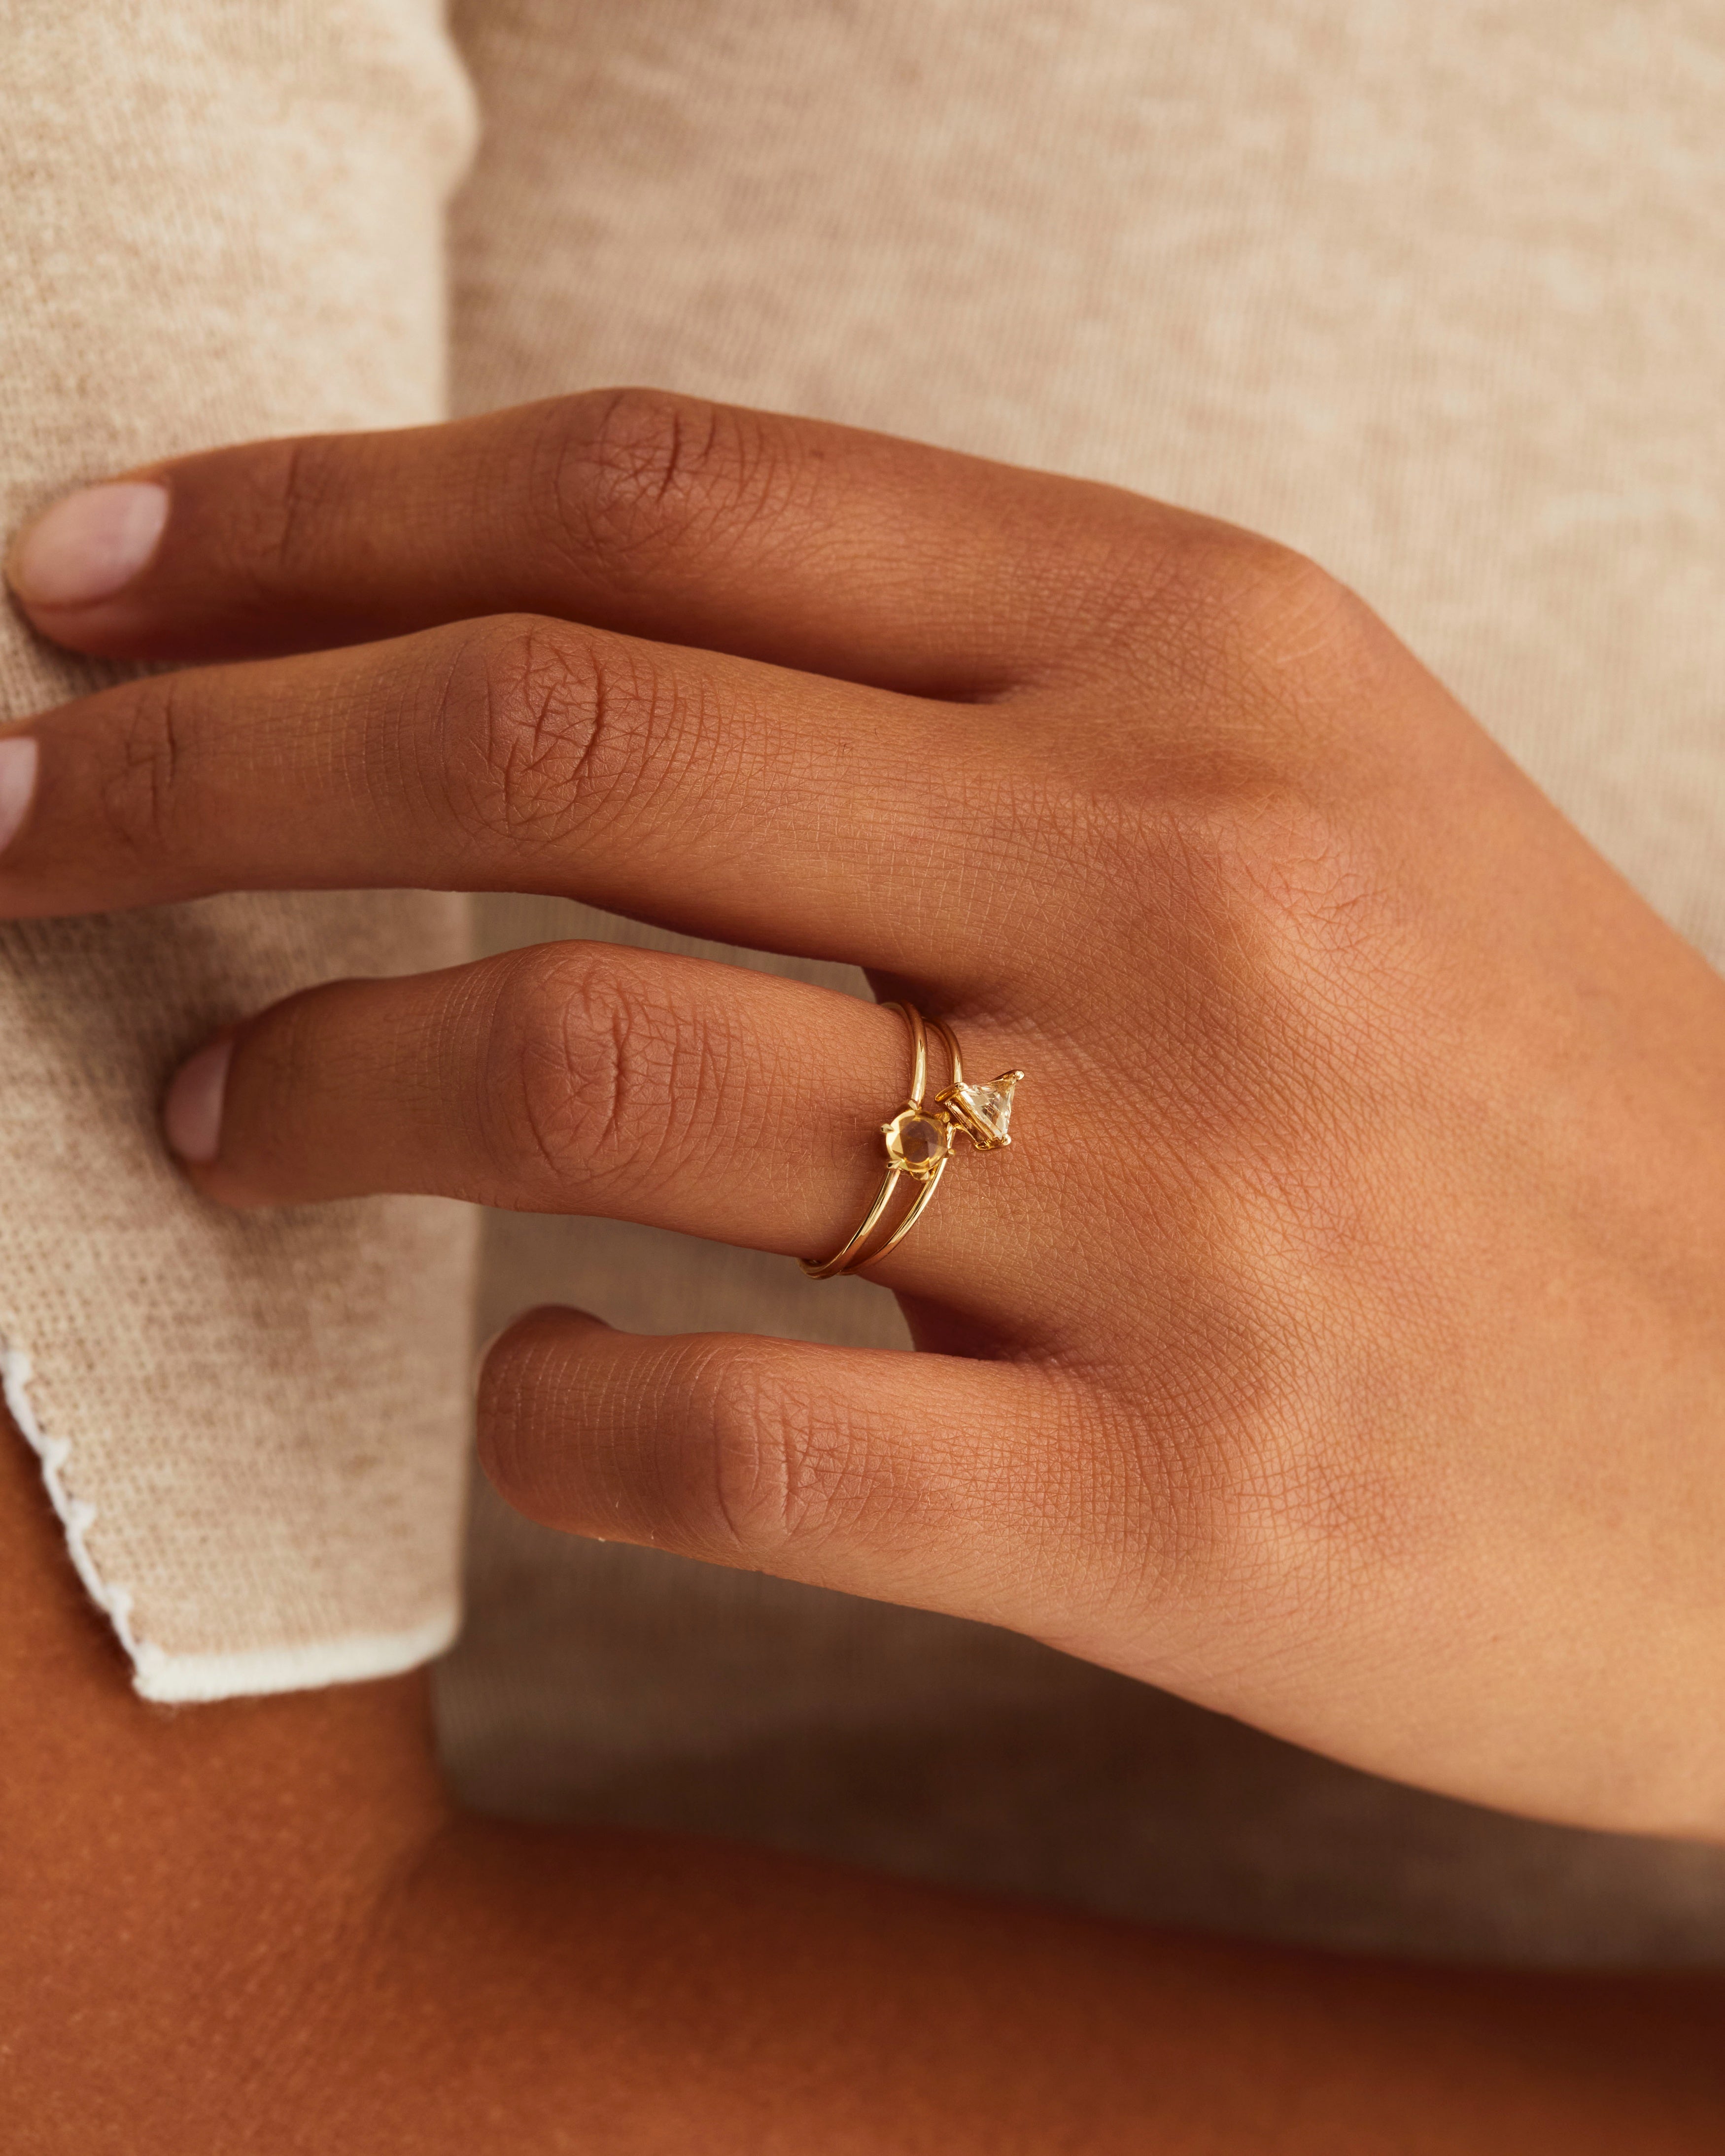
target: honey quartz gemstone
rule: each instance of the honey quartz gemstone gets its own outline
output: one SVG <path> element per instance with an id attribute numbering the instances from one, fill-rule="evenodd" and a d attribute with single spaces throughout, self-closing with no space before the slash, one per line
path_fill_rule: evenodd
<path id="1" fill-rule="evenodd" d="M 911 1168 L 923 1168 L 932 1164 L 947 1151 L 950 1135 L 945 1122 L 927 1115 L 903 1115 L 886 1127 L 889 1155 Z"/>

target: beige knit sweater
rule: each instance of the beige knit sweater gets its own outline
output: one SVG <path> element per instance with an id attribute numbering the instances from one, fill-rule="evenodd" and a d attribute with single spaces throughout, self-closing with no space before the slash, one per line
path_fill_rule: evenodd
<path id="1" fill-rule="evenodd" d="M 1114 480 L 1271 530 L 1353 581 L 1680 929 L 1725 958 L 1725 21 L 1714 0 L 465 0 L 453 28 L 485 127 L 443 264 L 441 206 L 470 143 L 470 87 L 427 0 L 0 0 L 7 108 L 0 476 L 11 521 L 64 487 L 147 456 L 239 434 L 419 420 L 441 409 L 448 299 L 458 409 L 628 378 L 802 410 Z M 164 1071 L 215 1020 L 320 975 L 438 963 L 457 934 L 449 900 L 240 898 L 146 916 L 0 932 L 0 1328 L 8 1403 L 40 1449 L 77 1558 L 156 1697 L 201 1697 L 380 1671 L 434 1653 L 453 1626 L 470 1290 L 467 1216 L 413 1201 L 233 1220 L 187 1197 L 155 1149 L 151 1104 Z M 533 1531 L 482 1502 L 471 1542 L 472 1623 L 441 1681 L 452 1763 L 476 1794 L 512 1808 L 705 1824 L 1117 1908 L 1328 1937 L 1561 1956 L 1712 1952 L 1725 1942 L 1725 1863 L 1697 1853 L 1543 1831 L 1389 1790 L 994 1632 Z M 557 1294 L 639 1327 L 742 1326 L 850 1340 L 901 1338 L 891 1301 L 860 1282 L 814 1287 L 788 1265 L 619 1225 L 492 1219 L 481 1317 Z M 16 716 L 90 678 L 8 624 L 0 639 L 0 696 Z M 527 899 L 485 902 L 482 940 L 649 932 Z"/>

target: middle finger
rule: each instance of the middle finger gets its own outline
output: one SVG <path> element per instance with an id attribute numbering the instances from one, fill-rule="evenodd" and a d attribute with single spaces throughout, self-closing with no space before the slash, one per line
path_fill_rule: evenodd
<path id="1" fill-rule="evenodd" d="M 535 615 L 504 615 L 436 629 L 381 644 L 132 680 L 12 729 L 37 742 L 34 788 L 17 834 L 0 857 L 0 915 L 23 917 L 107 910 L 242 889 L 433 886 L 561 894 L 710 938 L 916 973 L 936 942 L 950 952 L 979 899 L 973 853 L 988 819 L 968 797 L 952 707 L 706 652 L 651 644 Z"/>

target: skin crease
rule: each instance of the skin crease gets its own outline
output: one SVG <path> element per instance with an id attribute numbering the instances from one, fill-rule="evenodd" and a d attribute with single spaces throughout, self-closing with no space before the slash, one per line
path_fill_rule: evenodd
<path id="1" fill-rule="evenodd" d="M 190 659 L 309 654 L 131 683 L 38 721 L 39 791 L 0 868 L 0 908 L 22 917 L 275 883 L 562 889 L 701 934 L 853 959 L 957 1026 L 973 1075 L 1025 1068 L 1011 1152 L 957 1162 L 927 1220 L 885 1267 L 927 1353 L 908 1359 L 746 1340 L 634 1341 L 571 1312 L 535 1313 L 492 1349 L 480 1402 L 489 1466 L 508 1496 L 552 1522 L 1011 1624 L 1364 1764 L 1461 1794 L 1599 1825 L 1718 1832 L 1718 1603 L 1725 993 L 1348 593 L 1270 542 L 1124 495 L 803 424 L 624 393 L 403 436 L 252 447 L 165 466 L 172 513 L 152 563 L 100 606 L 33 610 L 44 632 L 87 652 Z M 254 1735 L 270 1789 L 308 1774 L 292 1947 L 264 1992 L 323 2002 L 324 2059 L 260 2066 L 250 2017 L 213 2077 L 286 2089 L 287 2124 L 419 2104 L 438 2126 L 520 2100 L 515 2133 L 586 2147 L 911 2148 L 1358 2148 L 1712 2147 L 1721 2126 L 1716 1984 L 1436 1977 L 1147 1938 L 684 1844 L 524 1835 L 444 1819 L 398 1747 L 352 1804 L 354 1856 L 333 1859 L 316 1717 L 367 1710 L 284 1702 L 198 1713 Z M 790 1252 L 836 1248 L 879 1173 L 863 1142 L 905 1085 L 898 1021 L 799 983 L 572 945 L 409 982 L 331 984 L 239 1027 L 210 1196 L 242 1204 L 408 1188 L 657 1221 Z M 174 1983 L 127 1983 L 116 2025 L 199 1972 L 221 1999 L 246 1892 L 174 1919 Z M 61 1865 L 44 1933 L 18 1926 L 11 1996 L 33 2001 L 55 1911 L 90 1892 Z M 116 1782 L 100 1748 L 157 1723 L 109 1703 L 104 1738 L 54 1788 Z M 212 1774 L 181 1773 L 183 1818 L 209 1833 Z M 126 1931 L 143 1953 L 171 1897 L 160 1885 Z M 400 1717 L 411 1686 L 341 1694 Z"/>

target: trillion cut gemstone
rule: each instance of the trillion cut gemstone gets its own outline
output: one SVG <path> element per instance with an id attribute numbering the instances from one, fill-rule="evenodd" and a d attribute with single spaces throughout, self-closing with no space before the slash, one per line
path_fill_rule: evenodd
<path id="1" fill-rule="evenodd" d="M 1004 1073 L 988 1084 L 974 1084 L 960 1081 L 941 1096 L 942 1101 L 952 1106 L 960 1122 L 977 1142 L 986 1147 L 1005 1146 L 1010 1142 L 1009 1131 L 1014 1091 L 1023 1074 L 1014 1071 Z"/>

